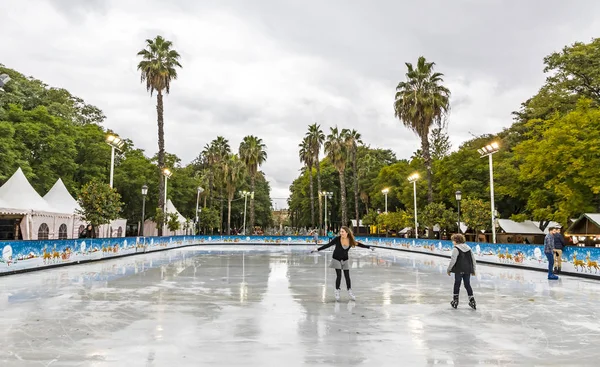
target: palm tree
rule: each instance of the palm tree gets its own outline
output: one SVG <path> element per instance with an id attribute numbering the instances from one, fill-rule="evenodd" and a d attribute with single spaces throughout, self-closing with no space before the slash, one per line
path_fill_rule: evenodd
<path id="1" fill-rule="evenodd" d="M 330 132 L 325 143 L 325 152 L 328 156 L 331 162 L 337 170 L 339 174 L 340 186 L 340 201 L 342 209 L 342 221 L 341 225 L 347 225 L 346 189 L 345 184 L 345 169 L 348 156 L 347 151 L 347 147 L 344 135 L 336 128 L 330 128 Z"/>
<path id="2" fill-rule="evenodd" d="M 245 137 L 241 143 L 239 149 L 239 155 L 243 162 L 245 163 L 249 173 L 251 182 L 251 191 L 255 192 L 255 180 L 258 169 L 258 167 L 264 163 L 267 159 L 266 146 L 262 141 L 263 140 L 251 135 Z M 250 204 L 250 216 L 248 226 L 250 229 L 254 229 L 255 216 L 254 197 L 251 197 Z"/>
<path id="3" fill-rule="evenodd" d="M 310 199 L 311 213 L 311 225 L 314 229 L 315 225 L 315 218 L 314 195 L 314 187 L 313 182 L 312 167 L 314 163 L 314 155 L 311 149 L 309 138 L 305 137 L 299 145 L 300 149 L 299 154 L 300 161 L 306 165 L 306 171 L 309 175 L 310 191 L 309 195 Z"/>
<path id="4" fill-rule="evenodd" d="M 146 89 L 153 95 L 155 90 L 157 93 L 157 106 L 158 138 L 158 166 L 161 176 L 159 179 L 159 197 L 158 206 L 165 211 L 164 190 L 164 181 L 162 178 L 162 171 L 165 167 L 164 126 L 163 91 L 169 94 L 171 81 L 177 79 L 177 67 L 181 68 L 179 61 L 180 56 L 178 52 L 172 49 L 172 42 L 166 40 L 160 36 L 156 36 L 155 40 L 149 39 L 146 40 L 146 46 L 143 50 L 139 51 L 137 55 L 142 57 L 142 61 L 139 62 L 137 68 L 141 73 L 141 83 L 146 82 Z M 159 228 L 158 235 L 162 236 L 162 228 Z"/>
<path id="5" fill-rule="evenodd" d="M 355 213 L 356 224 L 355 233 L 358 233 L 359 221 L 359 185 L 358 176 L 357 157 L 358 145 L 362 143 L 361 134 L 354 130 L 350 130 L 344 129 L 342 133 L 345 138 L 345 142 L 349 157 L 352 162 L 353 171 L 354 189 Z"/>
<path id="6" fill-rule="evenodd" d="M 224 161 L 224 174 L 228 205 L 227 226 L 226 234 L 231 234 L 231 203 L 234 197 L 236 191 L 243 181 L 246 166 L 237 154 L 229 154 Z"/>
<path id="7" fill-rule="evenodd" d="M 318 193 L 321 193 L 322 188 L 321 187 L 320 164 L 319 153 L 322 146 L 325 140 L 325 136 L 323 132 L 318 124 L 314 123 L 315 124 L 309 125 L 308 131 L 305 136 L 308 140 L 309 148 L 312 153 L 314 157 L 313 162 L 316 168 L 317 178 L 317 187 Z M 322 217 L 323 210 L 322 205 L 321 195 L 318 195 L 318 203 L 319 215 L 318 213 L 319 221 L 319 228 L 323 228 L 323 215 Z"/>
<path id="8" fill-rule="evenodd" d="M 406 80 L 399 83 L 396 89 L 394 108 L 396 117 L 402 121 L 404 125 L 414 131 L 421 140 L 421 150 L 427 171 L 428 187 L 428 203 L 433 202 L 431 156 L 430 152 L 429 135 L 430 129 L 434 124 L 441 126 L 450 109 L 449 101 L 450 95 L 449 89 L 442 85 L 444 75 L 433 71 L 435 63 L 427 61 L 422 55 L 418 60 L 416 69 L 411 63 L 406 63 L 407 69 Z"/>

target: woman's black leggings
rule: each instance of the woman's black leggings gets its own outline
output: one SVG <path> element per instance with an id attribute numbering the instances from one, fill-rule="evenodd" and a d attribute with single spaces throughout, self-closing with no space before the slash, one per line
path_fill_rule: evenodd
<path id="1" fill-rule="evenodd" d="M 341 276 L 342 270 L 340 269 L 335 269 L 336 271 L 336 289 L 340 289 L 341 281 Z M 349 273 L 349 270 L 345 269 L 344 272 L 344 276 L 346 281 L 347 289 L 351 289 L 351 281 Z"/>

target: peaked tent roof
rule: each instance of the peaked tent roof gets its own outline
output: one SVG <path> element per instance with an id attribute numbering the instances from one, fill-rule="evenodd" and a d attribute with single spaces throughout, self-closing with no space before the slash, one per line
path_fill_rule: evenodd
<path id="1" fill-rule="evenodd" d="M 549 221 L 549 222 L 545 229 L 544 228 L 544 233 L 547 234 L 549 233 L 549 228 L 552 227 L 562 227 L 560 224 L 560 223 L 553 221 Z M 528 220 L 524 222 L 530 222 L 539 228 L 540 222 L 538 221 L 530 221 Z"/>
<path id="2" fill-rule="evenodd" d="M 506 234 L 528 234 L 541 235 L 545 234 L 532 222 L 525 221 L 521 223 L 513 221 L 509 219 L 498 219 L 498 224 Z"/>
<path id="3" fill-rule="evenodd" d="M 81 208 L 77 201 L 76 201 L 68 191 L 63 182 L 60 178 L 57 181 L 47 194 L 43 197 L 57 212 L 69 214 L 76 214 L 76 210 L 80 210 Z"/>
<path id="4" fill-rule="evenodd" d="M 178 217 L 180 222 L 183 223 L 187 222 L 187 219 L 180 214 L 170 199 L 168 199 L 166 208 L 166 212 L 169 213 L 173 213 L 177 214 Z"/>
<path id="5" fill-rule="evenodd" d="M 3 205 L 3 207 L 22 211 L 27 211 L 32 210 L 52 213 L 56 212 L 37 192 L 31 185 L 20 168 L 18 168 L 11 178 L 5 182 L 3 186 L 0 187 L 0 201 Z"/>

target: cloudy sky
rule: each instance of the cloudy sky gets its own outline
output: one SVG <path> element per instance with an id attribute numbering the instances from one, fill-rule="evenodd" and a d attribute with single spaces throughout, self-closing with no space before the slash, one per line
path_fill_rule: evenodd
<path id="1" fill-rule="evenodd" d="M 396 0 L 357 1 L 353 0 L 302 1 L 296 0 L 211 1 L 173 0 L 4 0 L 0 2 L 0 63 L 69 91 L 102 109 L 108 117 L 104 125 L 131 139 L 151 156 L 157 151 L 155 103 L 138 79 L 136 52 L 144 47 L 144 40 L 159 34 L 172 41 L 181 55 L 183 68 L 165 101 L 166 149 L 188 162 L 195 158 L 207 142 L 222 134 L 236 150 L 244 135 L 253 134 L 263 139 L 268 148 L 268 161 L 262 168 L 271 183 L 278 207 L 286 206 L 288 188 L 300 168 L 296 149 L 309 123 L 318 122 L 327 130 L 331 125 L 357 129 L 370 146 L 393 149 L 400 158 L 408 158 L 419 145 L 418 139 L 395 119 L 392 106 L 395 86 L 405 75 L 405 62 L 414 62 L 421 55 L 435 62 L 452 93 L 449 131 L 454 147 L 474 135 L 498 131 L 511 124 L 511 112 L 538 90 L 544 80 L 542 57 L 568 44 L 600 36 L 600 1 L 591 0 L 453 0 L 404 1 Z"/>

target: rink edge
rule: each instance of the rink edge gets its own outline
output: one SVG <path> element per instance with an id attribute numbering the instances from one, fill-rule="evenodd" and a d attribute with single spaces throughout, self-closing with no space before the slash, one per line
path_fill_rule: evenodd
<path id="1" fill-rule="evenodd" d="M 189 247 L 212 246 L 217 246 L 230 245 L 230 243 L 199 243 L 197 244 L 190 244 L 173 247 L 165 248 L 144 252 L 138 252 L 95 259 L 87 259 L 74 262 L 68 262 L 55 264 L 51 264 L 39 267 L 14 270 L 15 271 L 0 272 L 0 277 L 6 276 L 53 269 L 68 266 L 84 265 L 90 263 L 141 255 L 161 252 Z M 506 264 L 483 260 L 479 260 L 476 262 L 488 265 L 534 271 L 547 273 L 547 270 L 524 265 L 510 264 Z M 402 248 L 398 248 L 383 246 L 371 245 L 371 247 L 387 250 L 412 253 L 438 257 L 450 259 L 450 255 L 431 253 Z M 600 275 L 564 271 L 560 275 L 597 280 L 600 280 Z M 276 244 L 246 244 L 240 243 L 235 245 L 254 246 L 309 246 L 312 244 L 288 244 L 284 243 Z"/>
<path id="2" fill-rule="evenodd" d="M 477 263 L 508 268 L 516 268 L 518 269 L 536 271 L 546 273 L 548 272 L 548 270 L 524 265 L 512 264 L 507 264 L 477 259 Z M 420 254 L 445 258 L 450 259 L 451 256 L 443 254 L 430 253 L 402 248 L 397 248 L 382 246 L 374 245 L 370 246 L 381 249 L 385 249 L 403 252 L 407 252 L 411 253 Z M 596 280 L 600 280 L 600 275 L 591 274 L 574 272 L 563 271 L 558 276 L 569 276 Z"/>

